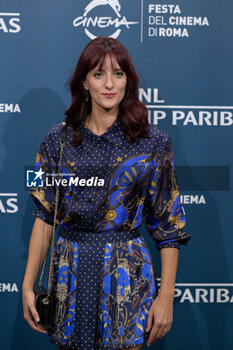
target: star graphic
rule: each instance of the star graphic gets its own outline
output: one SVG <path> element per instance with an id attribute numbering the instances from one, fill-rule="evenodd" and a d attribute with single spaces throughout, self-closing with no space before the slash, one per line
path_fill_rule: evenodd
<path id="1" fill-rule="evenodd" d="M 41 178 L 41 176 L 45 173 L 42 169 L 41 167 L 39 171 L 35 171 L 36 177 L 35 175 L 34 182 L 37 178 Z"/>

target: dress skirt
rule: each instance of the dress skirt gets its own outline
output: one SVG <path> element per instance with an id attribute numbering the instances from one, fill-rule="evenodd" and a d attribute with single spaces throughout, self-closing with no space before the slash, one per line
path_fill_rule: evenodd
<path id="1" fill-rule="evenodd" d="M 54 276 L 52 290 L 55 300 L 55 306 L 53 321 L 53 326 L 48 332 L 51 342 L 62 348 L 81 350 L 104 350 L 131 348 L 144 342 L 144 336 L 148 312 L 158 293 L 157 282 L 154 266 L 149 249 L 137 228 L 132 230 L 119 232 L 113 231 L 97 233 L 91 232 L 73 232 L 63 229 L 56 243 L 54 253 Z"/>

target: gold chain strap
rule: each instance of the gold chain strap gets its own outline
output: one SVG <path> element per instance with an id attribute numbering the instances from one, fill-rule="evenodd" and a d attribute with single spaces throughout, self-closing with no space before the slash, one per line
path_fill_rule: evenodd
<path id="1" fill-rule="evenodd" d="M 55 238 L 57 214 L 58 210 L 59 190 L 59 185 L 56 188 L 55 201 L 55 206 L 54 215 L 53 228 L 51 242 L 51 255 L 49 268 L 48 285 L 47 298 L 49 298 L 51 292 L 52 282 L 53 271 L 54 265 L 53 267 L 54 257 Z M 59 180 L 61 179 L 61 175 L 60 170 L 62 155 L 65 144 L 65 136 L 63 139 L 63 136 L 60 145 L 60 151 L 58 167 L 58 184 L 59 184 L 60 184 Z M 43 265 L 39 282 L 39 286 L 42 287 L 43 280 L 45 269 L 47 259 L 49 250 L 49 248 L 47 252 L 45 259 L 44 257 Z M 62 122 L 63 130 L 62 130 L 64 133 L 64 129 L 66 125 L 65 121 Z"/>

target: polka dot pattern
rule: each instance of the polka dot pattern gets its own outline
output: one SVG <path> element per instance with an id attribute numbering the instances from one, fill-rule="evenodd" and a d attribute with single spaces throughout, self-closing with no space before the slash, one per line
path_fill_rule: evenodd
<path id="1" fill-rule="evenodd" d="M 63 179 L 67 179 L 68 186 L 62 185 L 57 222 L 62 230 L 55 247 L 53 294 L 57 303 L 54 315 L 54 326 L 49 332 L 50 340 L 61 348 L 89 350 L 104 349 L 120 349 L 131 348 L 143 342 L 147 315 L 151 306 L 157 295 L 157 283 L 155 271 L 150 252 L 143 237 L 139 235 L 138 228 L 145 223 L 149 233 L 154 240 L 157 248 L 172 247 L 178 248 L 191 237 L 181 230 L 185 224 L 185 217 L 182 209 L 176 180 L 173 155 L 169 136 L 157 127 L 150 125 L 151 138 L 138 138 L 132 143 L 126 140 L 120 120 L 117 119 L 106 131 L 103 135 L 95 135 L 83 122 L 81 128 L 82 143 L 76 147 L 69 145 L 72 138 L 72 125 L 68 126 L 67 142 L 64 150 L 61 167 Z M 61 132 L 61 122 L 49 130 L 42 142 L 36 158 L 35 170 L 42 168 L 45 173 L 56 173 L 58 161 Z M 37 207 L 32 213 L 47 223 L 52 225 L 53 221 L 56 185 L 46 185 L 40 188 L 31 189 L 30 193 Z M 72 176 L 87 180 L 93 178 L 97 183 L 103 179 L 103 185 L 78 185 L 71 181 Z"/>
<path id="2" fill-rule="evenodd" d="M 132 230 L 117 232 L 113 231 L 105 233 L 72 232 L 62 229 L 56 247 L 54 264 L 55 268 L 54 275 L 54 286 L 52 291 L 58 306 L 63 299 L 64 309 L 62 323 L 60 309 L 58 307 L 54 317 L 54 328 L 48 332 L 52 342 L 60 346 L 71 349 L 119 349 L 130 348 L 143 342 L 147 315 L 151 305 L 157 295 L 157 282 L 154 268 L 149 250 L 144 240 L 140 235 L 138 228 Z M 66 275 L 66 268 L 68 272 L 66 297 L 64 301 L 64 294 L 59 292 L 65 280 L 58 277 Z M 73 296 L 75 290 L 75 299 Z M 72 320 L 73 313 L 75 316 Z"/>

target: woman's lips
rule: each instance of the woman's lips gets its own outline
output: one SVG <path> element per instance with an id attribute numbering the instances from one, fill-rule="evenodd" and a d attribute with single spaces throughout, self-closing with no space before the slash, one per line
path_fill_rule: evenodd
<path id="1" fill-rule="evenodd" d="M 102 95 L 106 96 L 104 97 L 111 98 L 113 97 L 117 94 L 113 93 L 107 93 Z"/>

